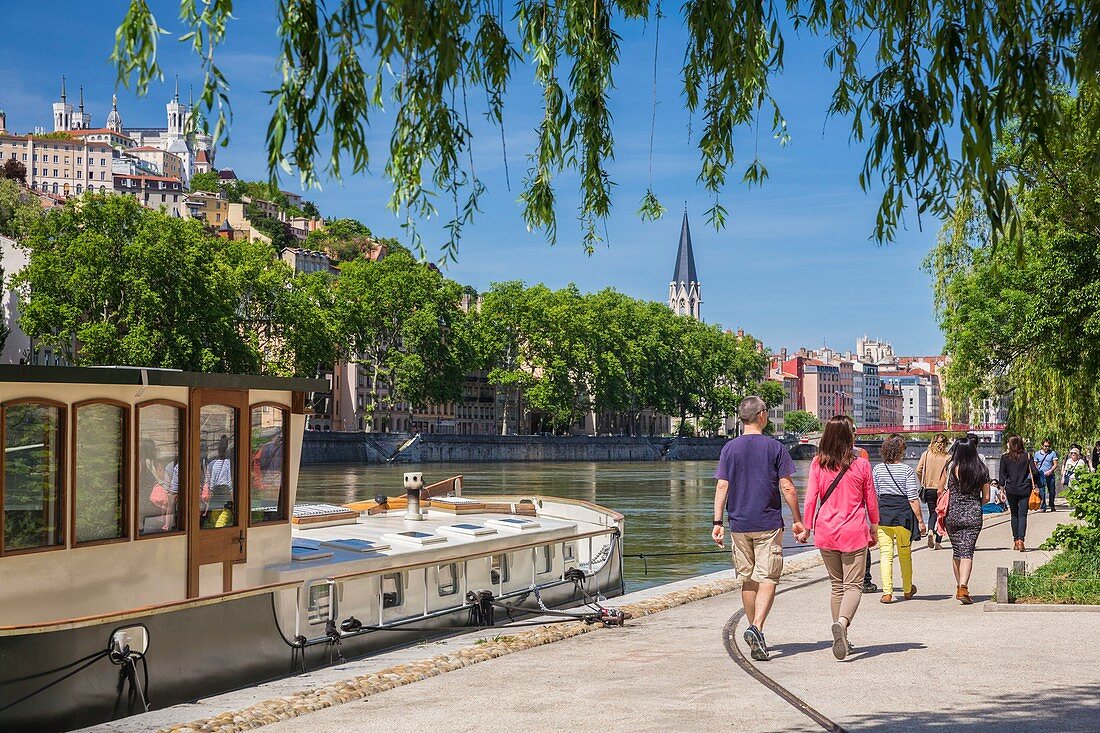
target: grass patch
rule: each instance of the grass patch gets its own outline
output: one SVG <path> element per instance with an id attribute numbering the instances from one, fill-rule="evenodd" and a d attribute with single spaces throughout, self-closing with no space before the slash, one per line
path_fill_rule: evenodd
<path id="1" fill-rule="evenodd" d="M 1009 597 L 1015 603 L 1077 604 L 1100 605 L 1100 554 L 1063 550 L 1047 563 L 1028 574 L 1022 575 L 1010 574 L 1008 580 Z"/>

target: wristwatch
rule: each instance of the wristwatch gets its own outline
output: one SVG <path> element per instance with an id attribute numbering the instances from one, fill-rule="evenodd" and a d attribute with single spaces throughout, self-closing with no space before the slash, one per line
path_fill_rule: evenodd
<path id="1" fill-rule="evenodd" d="M 717 527 L 721 527 L 724 524 L 722 520 L 713 520 L 713 526 Z"/>

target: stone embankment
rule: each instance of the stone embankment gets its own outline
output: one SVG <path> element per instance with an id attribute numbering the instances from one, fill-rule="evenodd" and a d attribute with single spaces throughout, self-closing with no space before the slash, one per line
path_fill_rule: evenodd
<path id="1" fill-rule="evenodd" d="M 412 436 L 405 434 L 350 433 L 307 431 L 303 445 L 302 464 L 407 462 L 412 463 L 536 461 L 646 461 L 669 460 L 716 460 L 727 439 L 611 436 L 470 436 L 435 434 Z"/>

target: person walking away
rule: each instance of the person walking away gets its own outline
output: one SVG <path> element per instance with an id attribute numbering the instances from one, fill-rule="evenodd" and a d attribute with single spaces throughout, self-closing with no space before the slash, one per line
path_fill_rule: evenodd
<path id="1" fill-rule="evenodd" d="M 968 591 L 968 585 L 972 570 L 974 550 L 983 522 L 981 506 L 987 502 L 989 497 L 989 476 L 984 465 L 978 456 L 976 443 L 965 440 L 958 443 L 949 472 L 947 487 L 948 504 L 944 525 L 952 545 L 953 569 L 957 586 L 956 599 L 967 605 L 973 603 Z"/>
<path id="2" fill-rule="evenodd" d="M 769 654 L 763 631 L 783 566 L 782 542 L 783 534 L 782 502 L 786 502 L 793 518 L 792 531 L 799 542 L 806 539 L 796 489 L 791 479 L 796 469 L 786 446 L 762 433 L 768 422 L 767 406 L 759 396 L 749 396 L 741 401 L 738 411 L 745 433 L 725 444 L 714 476 L 717 480 L 714 503 L 712 537 L 719 547 L 724 547 L 723 513 L 728 517 L 734 566 L 742 583 L 741 594 L 745 615 L 750 625 L 743 635 L 754 661 L 767 661 Z"/>
<path id="3" fill-rule="evenodd" d="M 906 448 L 904 439 L 899 434 L 892 434 L 883 441 L 880 450 L 882 461 L 874 467 L 872 476 L 880 515 L 877 531 L 882 589 L 881 603 L 893 603 L 893 571 L 895 547 L 901 570 L 903 595 L 907 601 L 916 595 L 916 587 L 912 581 L 911 540 L 926 530 L 919 501 L 920 486 L 914 468 L 903 463 Z"/>
<path id="4" fill-rule="evenodd" d="M 1059 456 L 1052 448 L 1051 440 L 1049 438 L 1043 441 L 1041 450 L 1035 452 L 1033 459 L 1040 476 L 1039 488 L 1042 501 L 1039 512 L 1049 511 L 1053 512 L 1056 493 L 1056 473 L 1059 463 Z"/>
<path id="5" fill-rule="evenodd" d="M 1084 451 L 1079 444 L 1071 444 L 1069 454 L 1063 468 L 1062 475 L 1063 490 L 1070 486 L 1075 476 L 1089 471 L 1088 466 L 1082 455 Z M 1053 508 L 1053 500 L 1049 505 Z"/>
<path id="6" fill-rule="evenodd" d="M 872 563 L 870 545 L 865 551 L 866 556 L 865 563 L 865 569 L 862 584 L 862 593 L 867 594 L 879 593 L 880 589 L 873 581 L 871 571 L 871 565 Z M 855 458 L 862 458 L 869 461 L 870 458 L 867 449 L 853 445 L 852 453 Z M 856 425 L 854 419 L 849 415 L 842 416 L 849 422 L 854 434 L 856 434 Z"/>
<path id="7" fill-rule="evenodd" d="M 1013 537 L 1013 549 L 1024 553 L 1027 525 L 1028 503 L 1032 491 L 1036 486 L 1038 471 L 1026 450 L 1022 438 L 1018 435 L 1010 435 L 1007 442 L 1007 451 L 1002 455 L 998 473 L 999 482 L 1005 494 L 1011 516 L 1011 526 Z"/>
<path id="8" fill-rule="evenodd" d="M 839 660 L 844 660 L 852 648 L 848 640 L 848 632 L 861 600 L 867 548 L 874 544 L 879 518 L 879 510 L 869 462 L 864 458 L 853 455 L 855 433 L 844 416 L 834 416 L 826 423 L 817 454 L 812 464 L 807 485 L 804 507 L 807 531 L 813 531 L 815 545 L 819 550 L 831 581 L 830 605 L 832 620 L 833 655 Z"/>
<path id="9" fill-rule="evenodd" d="M 938 433 L 933 438 L 929 446 L 920 457 L 916 470 L 916 475 L 921 486 L 921 499 L 928 509 L 927 525 L 930 529 L 927 540 L 929 548 L 941 549 L 942 537 L 935 529 L 936 521 L 936 505 L 939 495 L 945 488 L 947 477 L 947 468 L 950 458 L 947 448 L 948 440 L 946 433 Z"/>
<path id="10" fill-rule="evenodd" d="M 1100 439 L 1094 445 L 1090 458 L 1090 470 L 1094 472 L 1100 470 Z"/>

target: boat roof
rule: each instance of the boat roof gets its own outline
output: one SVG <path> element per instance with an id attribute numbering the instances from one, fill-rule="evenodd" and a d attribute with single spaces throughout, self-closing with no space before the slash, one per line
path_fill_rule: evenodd
<path id="1" fill-rule="evenodd" d="M 545 544 L 607 529 L 594 522 L 590 522 L 492 512 L 457 514 L 428 508 L 420 521 L 407 521 L 404 510 L 395 510 L 370 516 L 363 514 L 353 523 L 316 527 L 294 526 L 292 533 L 292 546 L 299 557 L 288 563 L 269 566 L 266 571 L 279 579 L 328 577 L 422 564 L 443 564 L 475 556 L 510 551 L 518 547 Z"/>
<path id="2" fill-rule="evenodd" d="M 78 383 L 120 385 L 178 386 L 191 388 L 279 390 L 301 392 L 326 391 L 329 387 L 327 380 L 307 378 L 293 378 L 258 375 L 219 373 L 202 373 L 160 368 L 126 366 L 84 367 L 0 364 L 0 382 L 57 383 Z"/>

